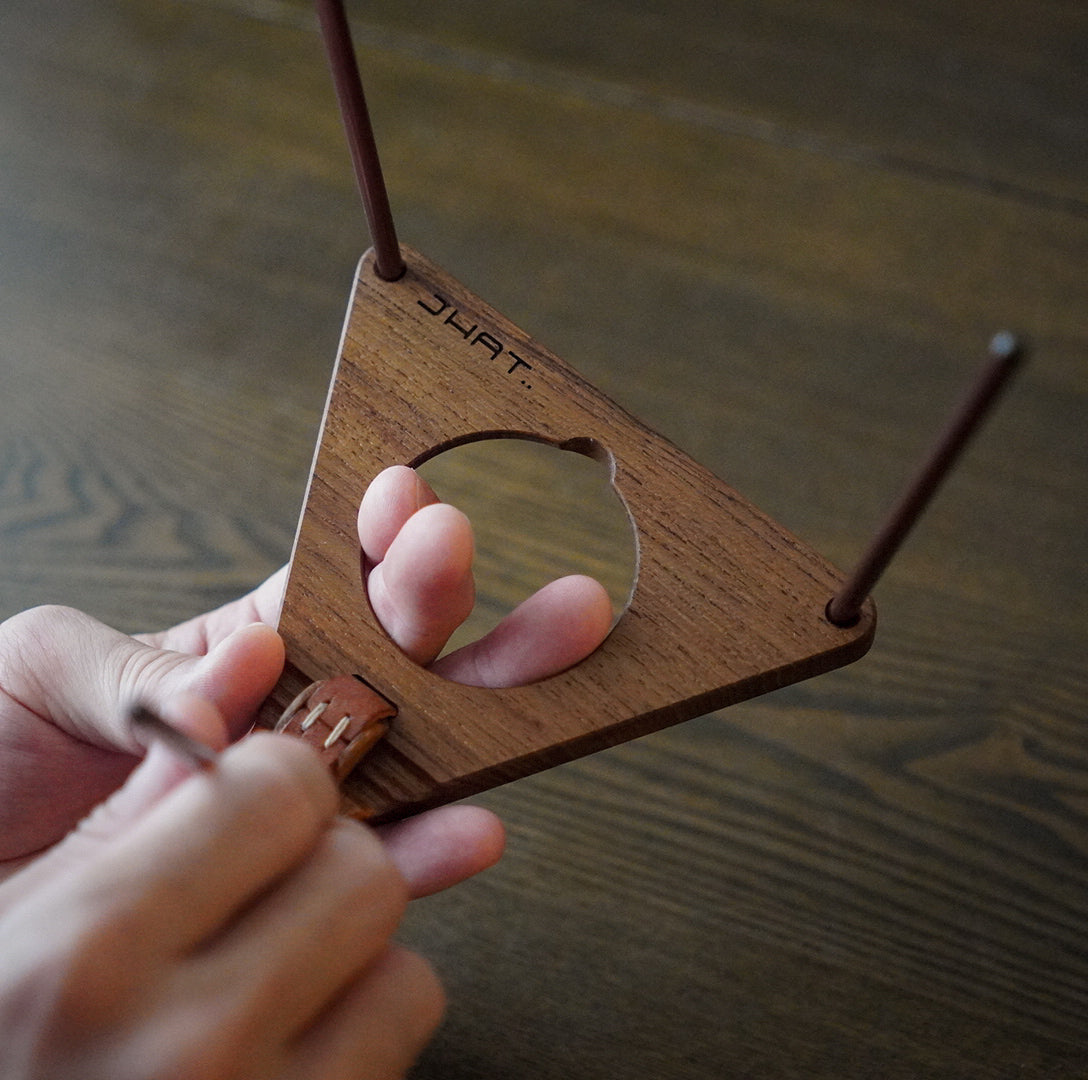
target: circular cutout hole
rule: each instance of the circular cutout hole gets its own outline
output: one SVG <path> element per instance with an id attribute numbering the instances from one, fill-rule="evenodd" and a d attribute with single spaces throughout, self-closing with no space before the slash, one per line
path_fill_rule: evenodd
<path id="1" fill-rule="evenodd" d="M 442 500 L 462 510 L 472 522 L 476 543 L 475 563 L 476 603 L 471 615 L 453 635 L 443 654 L 483 637 L 524 599 L 552 580 L 570 574 L 586 574 L 603 584 L 612 602 L 614 626 L 628 606 L 636 583 L 638 559 L 635 528 L 624 502 L 612 484 L 612 456 L 593 439 L 572 439 L 561 446 L 519 437 L 483 437 L 435 454 L 416 467 Z"/>

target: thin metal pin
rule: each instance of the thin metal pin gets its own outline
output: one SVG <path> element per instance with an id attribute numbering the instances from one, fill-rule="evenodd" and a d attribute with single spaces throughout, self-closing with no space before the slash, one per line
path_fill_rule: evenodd
<path id="1" fill-rule="evenodd" d="M 167 723 L 143 703 L 137 702 L 130 706 L 128 713 L 129 722 L 134 731 L 160 740 L 176 753 L 196 768 L 207 768 L 215 764 L 219 755 L 216 751 Z"/>
<path id="2" fill-rule="evenodd" d="M 328 707 L 329 702 L 323 702 L 315 706 L 301 723 L 300 728 L 301 732 L 307 732 Z"/>
<path id="3" fill-rule="evenodd" d="M 838 626 L 850 626 L 857 622 L 864 602 L 908 534 L 957 460 L 970 438 L 989 411 L 1022 358 L 1024 350 L 1012 333 L 1000 332 L 990 342 L 988 363 L 948 421 L 929 454 L 877 532 L 869 546 L 840 590 L 825 609 L 828 620 Z"/>
<path id="4" fill-rule="evenodd" d="M 325 740 L 323 745 L 324 749 L 329 749 L 341 736 L 348 727 L 350 720 L 350 716 L 343 716 L 340 720 L 328 735 Z"/>
<path id="5" fill-rule="evenodd" d="M 369 225 L 375 252 L 375 270 L 381 278 L 392 281 L 402 277 L 406 266 L 401 255 L 377 149 L 359 73 L 348 21 L 341 0 L 315 0 L 325 46 L 333 76 L 358 186 Z"/>

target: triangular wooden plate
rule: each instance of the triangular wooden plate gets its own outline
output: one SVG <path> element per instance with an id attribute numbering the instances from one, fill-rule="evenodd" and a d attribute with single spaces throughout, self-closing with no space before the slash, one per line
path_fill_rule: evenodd
<path id="1" fill-rule="evenodd" d="M 269 727 L 304 684 L 336 675 L 357 673 L 400 709 L 391 732 L 345 784 L 346 795 L 376 812 L 375 819 L 397 817 L 468 795 L 843 665 L 864 655 L 874 635 L 875 613 L 869 604 L 856 627 L 832 626 L 824 611 L 842 578 L 825 561 L 657 433 L 642 425 L 472 293 L 419 255 L 406 249 L 407 273 L 394 283 L 377 277 L 370 253 L 360 263 L 292 561 L 280 624 L 289 664 L 260 718 Z M 366 603 L 355 524 L 359 497 L 376 474 L 392 464 L 416 465 L 453 445 L 487 436 L 520 436 L 573 447 L 601 446 L 614 464 L 614 482 L 636 525 L 640 569 L 631 605 L 604 644 L 584 662 L 564 673 L 531 686 L 494 690 L 452 684 L 414 664 L 388 639 Z"/>

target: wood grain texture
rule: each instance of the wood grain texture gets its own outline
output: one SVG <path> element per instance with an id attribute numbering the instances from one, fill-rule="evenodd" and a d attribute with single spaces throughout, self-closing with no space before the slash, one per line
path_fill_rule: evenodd
<path id="1" fill-rule="evenodd" d="M 372 251 L 360 263 L 292 560 L 279 626 L 287 648 L 286 672 L 259 717 L 270 728 L 306 684 L 340 675 L 358 674 L 399 709 L 394 728 L 343 786 L 375 821 L 399 816 L 469 795 L 857 660 L 870 646 L 876 622 L 871 603 L 850 629 L 833 626 L 824 614 L 841 581 L 831 566 L 670 443 L 635 420 L 496 311 L 418 253 L 403 250 L 407 271 L 394 282 L 379 277 Z M 377 473 L 394 464 L 416 465 L 448 448 L 491 436 L 522 437 L 591 453 L 606 463 L 637 531 L 638 575 L 629 607 L 604 644 L 576 667 L 535 685 L 497 690 L 453 684 L 422 669 L 392 647 L 388 636 L 360 604 L 362 577 L 355 519 L 361 494 Z"/>
<path id="2" fill-rule="evenodd" d="M 609 594 L 615 621 L 627 608 L 634 588 L 638 558 L 634 525 L 613 485 L 607 465 L 581 453 L 564 451 L 548 444 L 520 439 L 488 439 L 454 447 L 417 466 L 417 471 L 444 501 L 457 506 L 473 522 L 475 546 L 473 570 L 478 600 L 471 613 L 451 637 L 444 652 L 450 652 L 487 634 L 514 608 L 552 580 L 575 573 L 593 576 Z M 548 514 L 540 514 L 542 504 L 547 506 Z"/>
<path id="3" fill-rule="evenodd" d="M 1002 324 L 1033 339 L 1036 354 L 878 590 L 879 638 L 863 662 L 486 793 L 512 834 L 504 862 L 474 883 L 414 906 L 404 939 L 434 959 L 450 991 L 449 1018 L 414 1077 L 623 1080 L 945 1078 L 1080 1080 L 1088 1073 L 1088 729 L 1086 721 L 1088 410 L 1086 10 L 1061 0 L 722 2 L 440 0 L 427 6 L 371 0 L 350 5 L 401 235 L 839 567 L 850 563 Z M 318 36 L 306 0 L 7 0 L 0 16 L 0 611 L 61 599 L 132 630 L 183 618 L 252 584 L 288 556 L 343 317 L 345 286 L 367 242 Z"/>

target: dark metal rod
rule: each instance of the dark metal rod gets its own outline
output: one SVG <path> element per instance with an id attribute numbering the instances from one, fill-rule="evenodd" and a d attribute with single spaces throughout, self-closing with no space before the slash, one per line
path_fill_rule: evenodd
<path id="1" fill-rule="evenodd" d="M 166 744 L 169 748 L 196 768 L 206 768 L 214 764 L 219 754 L 214 750 L 167 723 L 143 703 L 138 702 L 130 706 L 128 714 L 130 724 L 133 730 L 150 738 L 156 738 Z"/>
<path id="2" fill-rule="evenodd" d="M 1012 334 L 1005 332 L 994 335 L 989 347 L 989 362 L 953 414 L 927 457 L 883 523 L 853 571 L 828 605 L 826 612 L 828 620 L 837 626 L 851 626 L 858 620 L 863 603 L 956 461 L 972 435 L 992 406 L 1023 355 L 1023 348 Z"/>
<path id="3" fill-rule="evenodd" d="M 359 73 L 350 31 L 342 0 L 315 0 L 318 15 L 338 98 L 358 186 L 369 225 L 375 252 L 375 270 L 384 280 L 396 280 L 405 272 L 405 264 L 401 255 L 375 141 Z"/>

